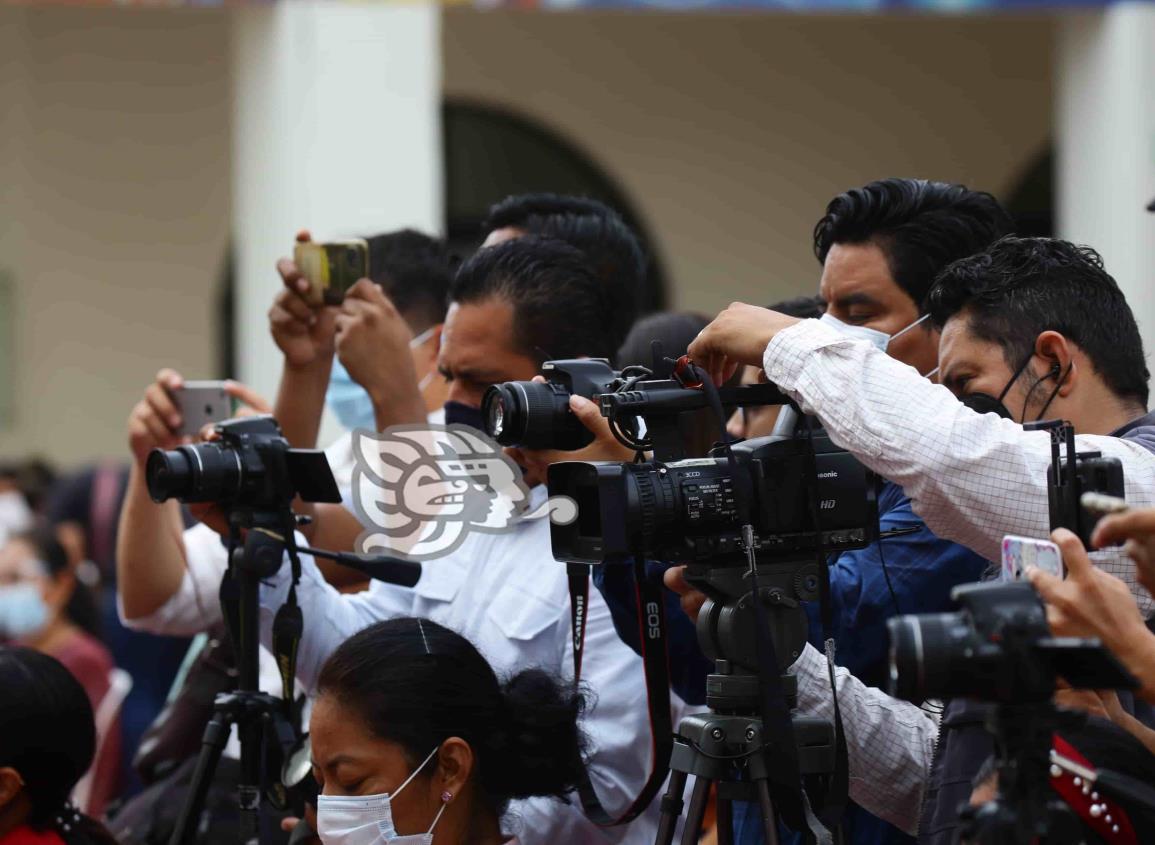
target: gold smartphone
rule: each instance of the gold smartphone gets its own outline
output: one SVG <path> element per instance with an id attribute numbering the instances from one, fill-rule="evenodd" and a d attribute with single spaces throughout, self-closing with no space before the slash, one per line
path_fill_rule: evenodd
<path id="1" fill-rule="evenodd" d="M 368 245 L 363 238 L 328 242 L 297 242 L 294 251 L 294 260 L 298 268 L 310 283 L 309 300 L 312 305 L 337 305 L 343 302 L 346 293 L 358 280 L 369 276 Z"/>

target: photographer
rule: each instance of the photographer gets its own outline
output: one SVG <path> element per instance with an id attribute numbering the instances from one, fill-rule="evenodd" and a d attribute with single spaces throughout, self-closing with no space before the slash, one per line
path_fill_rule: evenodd
<path id="1" fill-rule="evenodd" d="M 307 622 L 299 653 L 299 677 L 309 690 L 317 684 L 321 665 L 345 638 L 377 621 L 406 615 L 431 619 L 471 639 L 500 673 L 533 664 L 561 676 L 570 675 L 573 653 L 566 568 L 552 559 L 548 519 L 520 520 L 501 532 L 470 531 L 459 548 L 426 564 L 415 589 L 375 582 L 363 593 L 343 596 L 324 582 L 309 556 L 303 556 L 304 574 L 297 593 Z M 488 386 L 508 380 L 531 380 L 547 357 L 607 356 L 611 348 L 608 299 L 582 253 L 563 242 L 524 237 L 481 250 L 461 267 L 452 286 L 438 364 L 449 383 L 446 420 L 481 427 L 480 401 Z M 623 812 L 639 791 L 651 762 L 649 744 L 638 740 L 649 731 L 641 661 L 617 639 L 606 605 L 594 594 L 587 608 L 583 681 L 598 694 L 582 725 L 592 742 L 588 773 L 600 799 L 612 814 Z M 578 805 L 538 798 L 515 802 L 513 812 L 522 819 L 522 842 L 577 841 L 652 842 L 656 831 L 657 805 L 629 826 L 602 829 L 588 820 Z M 285 600 L 291 579 L 286 566 L 262 590 L 263 637 L 268 641 L 272 616 Z M 547 493 L 540 484 L 529 491 L 529 508 L 543 504 Z"/>
<path id="2" fill-rule="evenodd" d="M 937 368 L 939 335 L 930 324 L 925 301 L 937 274 L 952 262 L 986 248 L 1009 230 L 1010 220 L 993 196 L 955 184 L 891 177 L 843 193 L 832 199 L 814 229 L 814 253 L 823 266 L 820 285 L 822 309 L 806 298 L 781 303 L 793 317 L 816 317 L 849 337 L 861 337 L 925 375 Z M 955 585 L 979 580 L 989 564 L 967 548 L 935 536 L 913 511 L 910 500 L 898 485 L 887 482 L 878 491 L 881 531 L 895 535 L 861 549 L 830 557 L 829 623 L 823 619 L 818 602 L 809 602 L 810 640 L 819 650 L 830 637 L 837 643 L 836 662 L 869 685 L 882 685 L 886 676 L 887 619 L 900 612 L 940 612 L 950 608 L 950 593 Z M 910 841 L 896 829 L 851 806 L 842 824 L 848 842 L 869 843 Z M 779 408 L 771 406 L 737 413 L 729 425 L 747 436 L 769 435 Z M 735 812 L 738 841 L 761 841 L 760 813 L 756 807 L 740 807 Z M 701 695 L 705 681 L 698 653 L 677 663 L 698 672 L 690 677 L 675 667 L 675 678 L 691 687 L 677 687 L 683 695 Z M 618 600 L 610 606 L 623 606 L 632 617 L 619 623 L 620 630 L 638 629 L 631 605 Z M 766 379 L 760 367 L 747 367 L 742 381 L 750 382 Z M 621 572 L 598 572 L 597 578 L 623 580 Z M 632 599 L 632 587 L 616 590 Z"/>
<path id="3" fill-rule="evenodd" d="M 1048 530 L 1046 474 L 1051 462 L 1050 437 L 1044 432 L 1025 432 L 1013 420 L 1065 417 L 1081 432 L 1078 444 L 1124 461 L 1127 499 L 1135 504 L 1152 502 L 1155 478 L 1151 420 L 1145 411 L 1148 375 L 1134 316 L 1094 251 L 1054 240 L 1006 238 L 981 254 L 956 262 L 941 275 L 930 297 L 930 313 L 942 330 L 940 359 L 943 387 L 930 384 L 865 343 L 851 341 L 810 320 L 805 322 L 735 303 L 691 346 L 691 353 L 720 380 L 739 363 L 763 362 L 768 377 L 820 418 L 832 436 L 872 469 L 903 485 L 929 527 L 993 560 L 1005 533 L 1043 537 Z M 948 842 L 955 826 L 955 808 L 989 748 L 973 716 L 945 713 L 931 792 L 919 841 Z M 925 779 L 929 768 L 928 741 L 934 732 L 921 722 L 877 721 L 877 710 L 843 705 L 854 782 L 855 756 L 884 753 L 884 759 Z M 1097 564 L 1125 575 L 1135 592 L 1133 570 L 1116 550 L 1097 552 Z M 809 649 L 795 666 L 800 677 L 821 675 L 821 658 Z M 849 690 L 889 707 L 886 697 L 843 678 Z M 960 396 L 995 413 L 978 414 L 957 401 Z M 855 748 L 854 733 L 876 745 Z"/>

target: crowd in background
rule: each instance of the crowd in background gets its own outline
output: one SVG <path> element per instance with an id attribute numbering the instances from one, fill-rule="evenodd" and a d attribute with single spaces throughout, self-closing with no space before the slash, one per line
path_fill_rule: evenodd
<path id="1" fill-rule="evenodd" d="M 646 268 L 642 247 L 615 212 L 592 200 L 543 194 L 509 198 L 494 206 L 477 253 L 460 260 L 433 238 L 409 230 L 368 237 L 371 273 L 336 307 L 310 304 L 301 270 L 287 258 L 276 267 L 283 283 L 268 312 L 270 333 L 284 359 L 281 387 L 271 400 L 230 382 L 240 413 L 272 413 L 293 446 L 324 446 L 347 504 L 299 504 L 313 546 L 350 551 L 364 527 L 347 506 L 360 430 L 438 422 L 482 428 L 480 398 L 491 383 L 534 378 L 544 360 L 601 356 L 619 365 L 649 364 L 653 340 L 672 358 L 687 352 L 721 384 L 775 383 L 879 476 L 880 527 L 889 540 L 830 557 L 829 611 L 808 604 L 809 644 L 793 663 L 801 711 L 830 718 L 833 679 L 848 751 L 851 801 L 842 820 L 847 843 L 951 842 L 959 828 L 958 807 L 993 796 L 988 707 L 970 699 L 909 703 L 887 697 L 887 620 L 899 614 L 947 611 L 954 587 L 988 578 L 1003 534 L 1047 535 L 1046 444 L 1023 434 L 1021 423 L 1060 416 L 1124 466 L 1130 511 L 1101 523 L 1092 559 L 1075 536 L 1056 534 L 1070 573 L 1065 581 L 1031 571 L 1056 634 L 1100 636 L 1141 682 L 1136 694 L 1061 690 L 1055 701 L 1087 717 L 1062 740 L 1087 765 L 1110 762 L 1140 779 L 1155 777 L 1155 639 L 1145 625 L 1155 581 L 1155 422 L 1147 412 L 1149 375 L 1134 316 L 1095 252 L 1060 240 L 1013 237 L 1013 223 L 993 196 L 948 183 L 892 178 L 844 192 L 829 203 L 813 234 L 822 279 L 816 293 L 763 308 L 734 304 L 715 315 L 637 313 L 635 295 Z M 659 802 L 630 806 L 647 780 L 650 752 L 634 573 L 628 566 L 596 569 L 579 687 L 563 565 L 551 559 L 548 520 L 506 533 L 472 535 L 448 558 L 427 565 L 416 589 L 366 581 L 360 573 L 307 556 L 299 589 L 285 567 L 262 584 L 262 689 L 302 703 L 320 795 L 306 819 L 326 844 L 418 840 L 445 843 L 654 841 Z M 47 831 L 67 842 L 166 842 L 185 796 L 214 693 L 230 689 L 237 671 L 216 589 L 228 566 L 217 513 L 149 499 L 141 469 L 150 450 L 187 443 L 174 397 L 186 376 L 165 368 L 129 415 L 127 459 L 62 471 L 39 458 L 0 464 L 0 641 L 16 647 L 0 649 L 0 844 L 23 845 L 19 830 Z M 693 622 L 706 599 L 685 581 L 678 561 L 648 561 L 646 578 L 663 591 L 669 617 L 671 705 L 674 718 L 702 709 L 713 664 L 700 650 Z M 537 506 L 548 466 L 559 460 L 631 460 L 590 401 L 574 396 L 570 408 L 593 435 L 581 451 L 512 449 Z M 235 838 L 236 739 L 232 741 L 210 794 L 199 841 Z M 268 629 L 291 591 L 306 615 L 294 689 L 285 689 Z M 1132 839 L 1078 810 L 1090 841 L 1147 841 L 1155 814 L 1111 806 Z M 777 406 L 729 407 L 728 435 L 748 439 L 775 431 Z M 703 413 L 683 429 L 687 456 L 702 456 L 723 436 L 712 414 Z M 734 807 L 735 842 L 765 841 L 759 806 L 740 802 Z M 263 841 L 287 836 L 298 822 L 284 811 L 261 818 Z M 316 443 L 325 406 L 348 432 L 331 445 Z M 55 741 L 71 750 L 47 766 L 32 751 Z M 598 812 L 634 820 L 608 829 L 589 820 Z M 831 639 L 837 669 L 825 666 Z"/>

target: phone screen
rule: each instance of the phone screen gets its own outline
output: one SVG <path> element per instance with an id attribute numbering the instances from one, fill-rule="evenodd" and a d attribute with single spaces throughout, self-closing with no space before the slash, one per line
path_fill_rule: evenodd
<path id="1" fill-rule="evenodd" d="M 1059 577 L 1063 577 L 1064 571 L 1060 549 L 1052 541 L 1008 535 L 1002 541 L 1002 580 L 1007 581 L 1022 580 L 1026 569 L 1033 566 Z"/>

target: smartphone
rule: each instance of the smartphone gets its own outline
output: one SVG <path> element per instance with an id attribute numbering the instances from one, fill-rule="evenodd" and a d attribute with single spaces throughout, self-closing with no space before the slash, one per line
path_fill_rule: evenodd
<path id="1" fill-rule="evenodd" d="M 1061 553 L 1057 545 L 1050 541 L 1009 535 L 1004 537 L 1002 544 L 1002 581 L 1022 581 L 1026 568 L 1033 566 L 1061 578 L 1065 575 Z"/>
<path id="2" fill-rule="evenodd" d="M 201 381 L 186 381 L 181 388 L 171 391 L 182 418 L 180 433 L 184 435 L 196 436 L 204 426 L 232 418 L 234 414 L 234 398 L 227 393 L 224 381 L 203 380 Z"/>
<path id="3" fill-rule="evenodd" d="M 369 276 L 368 245 L 364 239 L 351 239 L 342 241 L 322 242 L 298 242 L 294 249 L 294 260 L 301 272 L 310 283 L 310 288 L 307 298 L 311 305 L 337 305 L 343 302 L 346 292 L 360 279 Z"/>

